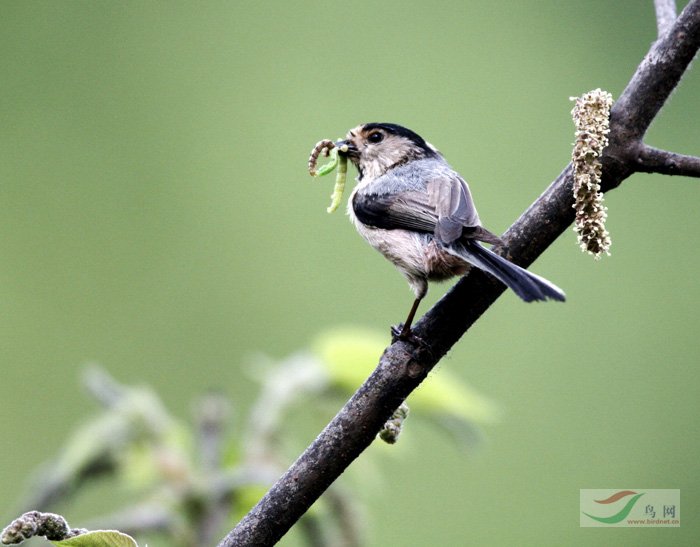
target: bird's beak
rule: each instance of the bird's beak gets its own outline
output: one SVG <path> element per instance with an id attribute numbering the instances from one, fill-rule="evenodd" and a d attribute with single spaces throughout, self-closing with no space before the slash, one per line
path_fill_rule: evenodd
<path id="1" fill-rule="evenodd" d="M 359 157 L 359 151 L 355 145 L 351 140 L 340 140 L 335 143 L 335 145 L 338 150 L 339 155 L 344 155 L 351 159 Z"/>

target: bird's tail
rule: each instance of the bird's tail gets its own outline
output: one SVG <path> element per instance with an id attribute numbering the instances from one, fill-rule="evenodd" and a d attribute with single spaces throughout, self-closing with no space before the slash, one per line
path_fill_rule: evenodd
<path id="1" fill-rule="evenodd" d="M 551 299 L 561 301 L 565 301 L 565 294 L 560 288 L 547 280 L 522 268 L 489 250 L 473 240 L 464 240 L 453 246 L 451 250 L 472 264 L 492 275 L 515 292 L 521 298 L 527 302 Z"/>

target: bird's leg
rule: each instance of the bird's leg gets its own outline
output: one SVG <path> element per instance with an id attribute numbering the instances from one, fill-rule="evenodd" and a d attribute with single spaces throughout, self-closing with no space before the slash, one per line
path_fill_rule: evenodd
<path id="1" fill-rule="evenodd" d="M 419 305 L 421 301 L 421 298 L 416 298 L 410 310 L 406 320 L 404 323 L 400 336 L 405 338 L 410 333 L 412 324 Z"/>
<path id="2" fill-rule="evenodd" d="M 405 340 L 409 340 L 411 337 L 411 329 L 412 323 L 422 298 L 416 298 L 409 312 L 408 316 L 406 320 L 401 327 L 401 325 L 392 327 L 392 334 L 394 339 Z M 399 327 L 401 329 L 399 332 Z"/>

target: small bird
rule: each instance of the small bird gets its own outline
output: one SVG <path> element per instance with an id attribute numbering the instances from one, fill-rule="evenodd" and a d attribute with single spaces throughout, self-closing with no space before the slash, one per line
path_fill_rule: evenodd
<path id="1" fill-rule="evenodd" d="M 415 295 L 415 300 L 400 332 L 394 331 L 401 339 L 409 338 L 412 323 L 420 302 L 427 293 L 429 281 L 439 281 L 466 273 L 472 264 L 495 277 L 527 302 L 551 299 L 564 302 L 565 296 L 562 290 L 550 282 L 510 262 L 478 243 L 499 244 L 502 240 L 482 226 L 467 183 L 446 161 L 438 150 L 413 131 L 394 123 L 367 123 L 350 130 L 345 139 L 334 144 L 354 164 L 358 171 L 357 184 L 348 201 L 348 213 L 355 227 L 368 243 L 391 261 L 406 278 Z"/>

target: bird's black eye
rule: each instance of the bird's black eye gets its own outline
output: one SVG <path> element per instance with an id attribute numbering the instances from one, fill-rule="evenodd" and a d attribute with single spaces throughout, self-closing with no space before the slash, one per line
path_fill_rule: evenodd
<path id="1" fill-rule="evenodd" d="M 380 131 L 376 131 L 372 133 L 367 137 L 368 142 L 375 144 L 380 142 L 382 141 L 384 137 L 383 133 L 379 132 Z"/>

